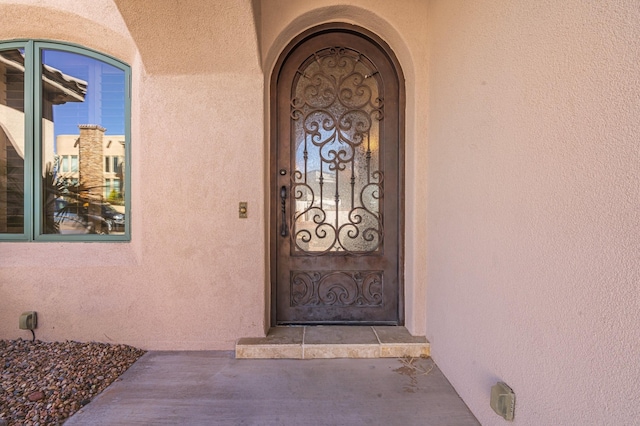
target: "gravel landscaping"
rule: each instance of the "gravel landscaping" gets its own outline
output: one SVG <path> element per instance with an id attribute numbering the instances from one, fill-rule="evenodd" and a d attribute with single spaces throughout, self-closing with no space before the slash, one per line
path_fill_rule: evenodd
<path id="1" fill-rule="evenodd" d="M 0 426 L 25 425 L 58 425 L 89 402 L 131 366 L 145 351 L 125 345 L 115 345 L 103 343 L 55 342 L 28 341 L 29 340 L 0 340 L 0 365 L 2 369 L 0 384 Z"/>

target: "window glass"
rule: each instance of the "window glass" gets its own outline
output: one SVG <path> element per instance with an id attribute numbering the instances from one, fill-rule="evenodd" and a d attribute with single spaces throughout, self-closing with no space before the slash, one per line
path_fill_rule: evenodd
<path id="1" fill-rule="evenodd" d="M 380 197 L 381 183 L 379 139 L 381 114 L 379 104 L 380 88 L 376 79 L 367 77 L 376 73 L 357 53 L 339 51 L 332 48 L 315 54 L 300 71 L 301 78 L 297 79 L 291 104 L 296 109 L 291 115 L 295 153 L 295 169 L 293 193 L 295 197 L 294 250 L 308 252 L 342 251 L 364 253 L 381 250 L 382 231 Z"/>
<path id="2" fill-rule="evenodd" d="M 61 160 L 60 171 L 64 173 L 64 172 L 68 172 L 70 171 L 69 160 L 70 157 L 68 156 L 61 156 Z"/>
<path id="3" fill-rule="evenodd" d="M 43 167 L 43 199 L 42 220 L 44 234 L 125 234 L 125 225 L 115 228 L 109 202 L 122 200 L 122 193 L 110 198 L 113 191 L 111 177 L 105 175 L 114 171 L 117 161 L 110 162 L 110 157 L 107 153 L 119 148 L 117 153 L 126 159 L 124 144 L 112 144 L 109 139 L 125 139 L 125 71 L 102 61 L 78 53 L 49 49 L 43 49 L 41 55 L 42 63 L 41 110 L 42 118 L 41 159 Z M 60 174 L 53 166 L 54 158 L 60 156 L 63 160 Z M 69 178 L 77 179 L 78 184 L 74 186 Z M 124 205 L 119 217 L 124 217 Z"/>
<path id="4" fill-rule="evenodd" d="M 128 240 L 130 236 L 128 216 L 128 178 L 130 91 L 130 68 L 118 60 L 78 46 L 44 41 L 0 41 L 0 240 L 77 241 L 103 241 Z"/>
<path id="5" fill-rule="evenodd" d="M 105 187 L 104 196 L 107 197 L 108 197 L 111 192 L 112 186 L 111 182 L 113 181 L 110 179 L 105 179 Z"/>
<path id="6" fill-rule="evenodd" d="M 25 61 L 24 53 L 18 49 L 0 50 L 0 233 L 17 234 L 24 234 L 25 170 L 25 107 L 25 77 L 24 73 Z"/>

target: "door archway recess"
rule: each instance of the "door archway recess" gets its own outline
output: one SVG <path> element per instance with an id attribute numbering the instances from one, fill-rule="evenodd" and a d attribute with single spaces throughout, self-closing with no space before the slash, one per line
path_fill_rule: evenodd
<path id="1" fill-rule="evenodd" d="M 371 32 L 349 24 L 331 23 L 307 31 L 293 40 L 282 53 L 272 73 L 270 96 L 271 106 L 270 214 L 272 325 L 297 324 L 383 324 L 402 325 L 404 321 L 403 297 L 404 121 L 404 79 L 398 62 L 389 46 Z"/>

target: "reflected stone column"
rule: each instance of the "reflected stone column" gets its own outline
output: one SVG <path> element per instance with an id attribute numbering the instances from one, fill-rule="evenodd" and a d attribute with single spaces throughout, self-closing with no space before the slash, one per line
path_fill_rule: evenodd
<path id="1" fill-rule="evenodd" d="M 102 225 L 98 219 L 101 215 L 101 205 L 103 198 L 103 137 L 106 129 L 98 125 L 79 125 L 80 132 L 79 145 L 79 182 L 81 190 L 82 203 L 88 203 L 88 220 L 93 223 L 95 232 L 100 231 Z"/>

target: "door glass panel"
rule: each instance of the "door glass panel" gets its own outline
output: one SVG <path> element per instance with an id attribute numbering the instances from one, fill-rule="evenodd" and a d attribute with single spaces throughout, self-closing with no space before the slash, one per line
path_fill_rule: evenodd
<path id="1" fill-rule="evenodd" d="M 294 165 L 292 192 L 294 202 L 292 245 L 295 251 L 316 254 L 333 252 L 366 253 L 378 251 L 382 243 L 383 227 L 381 213 L 383 172 L 380 168 L 379 132 L 382 108 L 375 68 L 367 59 L 354 50 L 343 48 L 328 48 L 314 54 L 301 67 L 294 82 L 291 104 L 292 136 L 292 161 Z"/>
<path id="2" fill-rule="evenodd" d="M 84 234 L 88 233 L 121 234 L 125 233 L 124 206 L 124 195 L 119 187 L 115 190 L 109 184 L 113 178 L 124 178 L 122 164 L 113 163 L 113 168 L 105 167 L 110 157 L 121 157 L 123 163 L 128 160 L 125 156 L 125 72 L 102 61 L 79 54 L 55 50 L 42 50 L 42 129 L 41 152 L 43 171 L 43 230 L 45 234 Z"/>
<path id="3" fill-rule="evenodd" d="M 24 233 L 24 166 L 25 144 L 24 91 L 24 55 L 19 49 L 0 50 L 0 233 L 19 234 Z"/>

